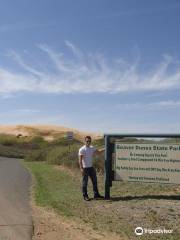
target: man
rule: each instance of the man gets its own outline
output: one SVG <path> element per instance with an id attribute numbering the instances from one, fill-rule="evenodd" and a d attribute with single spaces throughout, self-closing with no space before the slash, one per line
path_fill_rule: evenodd
<path id="1" fill-rule="evenodd" d="M 84 200 L 89 201 L 90 201 L 90 199 L 87 192 L 88 177 L 90 177 L 93 185 L 94 199 L 98 199 L 103 198 L 99 193 L 97 185 L 97 180 L 96 171 L 94 167 L 92 165 L 92 159 L 94 154 L 96 153 L 100 153 L 100 151 L 96 150 L 96 148 L 91 145 L 91 138 L 90 136 L 86 136 L 85 139 L 85 145 L 80 148 L 79 151 L 79 164 L 82 175 L 82 188 L 83 196 Z"/>

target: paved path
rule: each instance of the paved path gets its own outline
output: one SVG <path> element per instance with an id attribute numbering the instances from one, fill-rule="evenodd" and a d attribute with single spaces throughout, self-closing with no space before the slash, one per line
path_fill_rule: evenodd
<path id="1" fill-rule="evenodd" d="M 0 157 L 0 240 L 30 240 L 31 238 L 33 228 L 32 225 L 31 211 L 29 203 L 30 199 L 30 189 L 31 179 L 30 175 L 26 169 L 21 165 L 20 160 L 11 158 Z"/>

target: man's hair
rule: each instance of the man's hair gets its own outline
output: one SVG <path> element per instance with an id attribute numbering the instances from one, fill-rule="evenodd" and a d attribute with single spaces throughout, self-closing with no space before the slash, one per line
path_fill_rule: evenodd
<path id="1" fill-rule="evenodd" d="M 87 139 L 92 140 L 91 137 L 92 136 L 85 136 L 85 141 Z"/>

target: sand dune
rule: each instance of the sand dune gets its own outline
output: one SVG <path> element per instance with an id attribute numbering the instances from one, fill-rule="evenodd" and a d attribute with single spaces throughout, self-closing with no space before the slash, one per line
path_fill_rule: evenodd
<path id="1" fill-rule="evenodd" d="M 56 135 L 64 135 L 66 132 L 71 131 L 73 132 L 75 137 L 82 140 L 86 135 L 90 135 L 94 138 L 96 139 L 100 137 L 102 137 L 102 135 L 98 133 L 86 132 L 80 131 L 76 129 L 71 128 L 57 125 L 0 125 L 0 133 L 3 134 L 7 134 L 27 136 L 41 135 L 42 136 L 47 140 L 52 140 L 54 139 Z"/>

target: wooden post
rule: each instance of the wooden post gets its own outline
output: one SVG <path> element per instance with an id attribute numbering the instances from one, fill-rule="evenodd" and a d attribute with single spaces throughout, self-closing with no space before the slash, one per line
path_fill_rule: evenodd
<path id="1" fill-rule="evenodd" d="M 110 194 L 111 178 L 111 165 L 110 167 L 111 159 L 110 143 L 110 139 L 109 136 L 105 136 L 105 198 L 106 200 L 110 199 Z"/>

